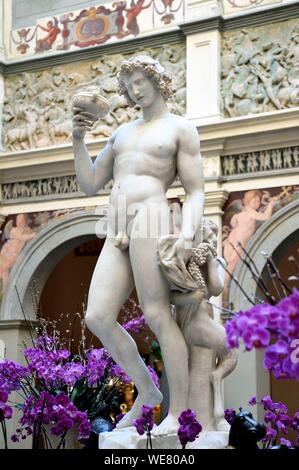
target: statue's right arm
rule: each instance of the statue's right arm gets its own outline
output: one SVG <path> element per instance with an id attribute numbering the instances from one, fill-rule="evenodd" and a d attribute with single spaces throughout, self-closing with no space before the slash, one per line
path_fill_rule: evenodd
<path id="1" fill-rule="evenodd" d="M 90 129 L 95 120 L 93 115 L 81 111 L 80 108 L 74 108 L 73 127 L 73 144 L 75 165 L 75 169 L 79 184 L 83 192 L 87 195 L 94 195 L 107 183 L 113 178 L 113 165 L 114 161 L 113 154 L 113 145 L 117 131 L 110 137 L 105 147 L 98 155 L 94 163 L 88 152 L 84 139 L 87 130 Z"/>
<path id="2" fill-rule="evenodd" d="M 76 173 L 80 187 L 86 195 L 94 195 L 106 184 L 113 178 L 113 150 L 112 150 L 114 139 L 114 135 L 112 135 L 104 148 L 98 155 L 94 163 L 88 152 L 84 139 L 79 139 L 73 138 L 73 145 L 75 161 L 75 167 Z"/>

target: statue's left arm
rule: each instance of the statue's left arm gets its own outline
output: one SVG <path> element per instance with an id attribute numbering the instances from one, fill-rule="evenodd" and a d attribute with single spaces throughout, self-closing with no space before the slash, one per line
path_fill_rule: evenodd
<path id="1" fill-rule="evenodd" d="M 225 267 L 226 269 L 226 261 L 222 258 L 217 256 L 213 256 L 209 251 L 209 256 L 207 262 L 208 277 L 207 282 L 208 291 L 210 296 L 215 296 L 215 297 L 220 295 L 224 288 L 224 282 L 226 274 Z"/>
<path id="2" fill-rule="evenodd" d="M 176 255 L 179 263 L 186 262 L 191 253 L 191 249 L 195 234 L 201 223 L 203 215 L 204 201 L 204 182 L 203 169 L 200 148 L 200 142 L 197 130 L 192 124 L 182 119 L 180 127 L 177 160 L 177 171 L 186 193 L 186 198 L 182 210 L 182 224 L 180 237 L 174 246 L 171 256 Z"/>
<path id="3" fill-rule="evenodd" d="M 202 161 L 200 150 L 200 140 L 196 127 L 187 121 L 183 121 L 183 128 L 180 135 L 177 159 L 177 170 L 186 194 L 186 198 L 182 210 L 182 224 L 181 235 L 186 241 L 193 240 L 196 232 L 202 220 L 204 204 L 204 181 Z"/>

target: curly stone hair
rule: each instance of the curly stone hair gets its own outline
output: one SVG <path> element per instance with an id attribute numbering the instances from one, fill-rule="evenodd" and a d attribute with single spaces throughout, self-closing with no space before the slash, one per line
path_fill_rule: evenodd
<path id="1" fill-rule="evenodd" d="M 129 96 L 124 77 L 131 74 L 136 70 L 140 70 L 144 72 L 146 76 L 150 78 L 157 90 L 159 90 L 166 101 L 173 93 L 171 85 L 171 77 L 160 64 L 158 60 L 153 59 L 149 56 L 139 55 L 140 56 L 135 56 L 125 61 L 121 65 L 120 70 L 117 76 L 118 82 L 118 92 L 120 95 L 124 95 L 130 107 L 136 106 L 136 104 Z"/>

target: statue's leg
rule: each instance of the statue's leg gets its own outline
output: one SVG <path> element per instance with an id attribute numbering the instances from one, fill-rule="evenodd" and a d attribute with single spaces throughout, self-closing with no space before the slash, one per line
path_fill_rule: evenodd
<path id="1" fill-rule="evenodd" d="M 199 346 L 205 347 L 214 350 L 218 359 L 217 366 L 211 372 L 210 378 L 214 393 L 214 418 L 217 431 L 227 429 L 228 425 L 224 419 L 224 408 L 222 384 L 223 379 L 233 371 L 237 362 L 237 351 L 226 348 L 226 335 L 224 327 L 210 317 L 209 312 L 210 306 L 203 301 L 199 306 L 197 312 L 194 312 L 188 324 L 187 331 L 185 332 L 188 343 Z"/>
<path id="2" fill-rule="evenodd" d="M 160 345 L 168 381 L 170 396 L 170 405 L 168 415 L 164 421 L 154 430 L 153 434 L 166 434 L 176 432 L 178 427 L 178 417 L 187 407 L 188 384 L 189 380 L 188 373 L 188 357 L 187 346 L 182 333 L 171 313 L 169 295 L 169 289 L 168 284 L 158 264 L 157 251 L 157 238 L 136 238 L 131 235 L 130 242 L 130 256 L 136 287 L 141 308 L 150 327 L 155 334 L 158 340 Z M 147 222 L 142 220 L 143 214 L 138 214 L 134 220 L 141 225 Z"/>
<path id="3" fill-rule="evenodd" d="M 121 327 L 117 320 L 119 312 L 123 304 L 128 298 L 134 286 L 133 278 L 128 251 L 124 252 L 114 246 L 114 239 L 107 238 L 101 253 L 92 278 L 89 293 L 86 317 L 86 323 L 88 327 L 101 341 L 104 346 L 118 365 L 132 378 L 138 390 L 139 396 L 139 400 L 144 404 L 150 403 L 154 405 L 161 402 L 162 396 L 158 389 L 154 385 L 144 362 L 140 356 L 135 342 L 128 332 Z M 120 422 L 118 427 L 123 427 L 132 425 L 132 420 L 136 418 L 133 413 L 129 414 Z"/>

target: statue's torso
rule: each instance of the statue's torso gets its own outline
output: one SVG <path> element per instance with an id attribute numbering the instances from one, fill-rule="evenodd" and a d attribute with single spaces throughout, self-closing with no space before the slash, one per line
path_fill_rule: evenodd
<path id="1" fill-rule="evenodd" d="M 176 172 L 176 160 L 178 145 L 178 117 L 171 115 L 149 122 L 145 122 L 135 121 L 118 130 L 113 147 L 114 157 L 114 186 L 111 195 L 111 201 L 113 205 L 117 196 L 124 195 L 127 197 L 129 203 L 145 201 L 152 198 L 158 199 L 160 196 L 165 201 L 165 193 L 175 178 Z"/>

